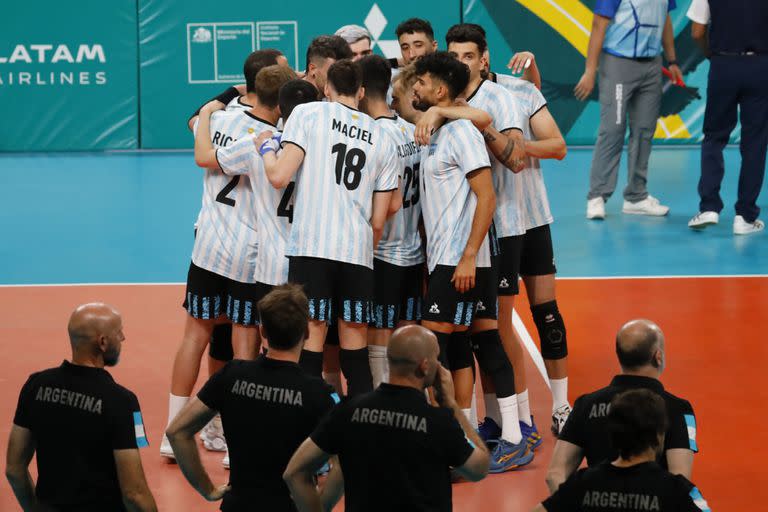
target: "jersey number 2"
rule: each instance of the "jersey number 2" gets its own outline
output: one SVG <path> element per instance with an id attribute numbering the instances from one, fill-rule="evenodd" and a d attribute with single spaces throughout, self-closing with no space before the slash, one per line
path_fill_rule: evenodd
<path id="1" fill-rule="evenodd" d="M 295 182 L 290 182 L 287 186 L 284 192 L 280 202 L 277 209 L 277 215 L 280 217 L 287 217 L 290 224 L 293 220 L 293 213 L 294 207 L 291 203 L 292 196 L 295 186 Z"/>
<path id="2" fill-rule="evenodd" d="M 226 196 L 238 185 L 240 179 L 240 175 L 238 175 L 233 177 L 231 181 L 222 189 L 216 197 L 216 201 L 234 208 L 236 201 L 233 199 Z"/>
<path id="3" fill-rule="evenodd" d="M 336 162 L 335 169 L 336 183 L 340 185 L 343 177 L 344 186 L 349 190 L 355 190 L 359 186 L 361 179 L 361 172 L 366 162 L 366 155 L 360 148 L 353 148 L 348 151 L 346 144 L 338 143 L 332 147 L 332 154 L 336 154 Z"/>

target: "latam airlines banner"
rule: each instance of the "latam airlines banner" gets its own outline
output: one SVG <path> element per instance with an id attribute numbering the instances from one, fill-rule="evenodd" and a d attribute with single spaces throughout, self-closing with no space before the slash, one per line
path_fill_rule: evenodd
<path id="1" fill-rule="evenodd" d="M 535 54 L 543 76 L 542 91 L 546 97 L 550 108 L 569 144 L 594 144 L 597 134 L 600 107 L 596 87 L 592 96 L 585 103 L 574 99 L 573 89 L 583 73 L 588 43 L 596 0 L 464 0 L 463 5 L 463 22 L 478 23 L 485 27 L 488 33 L 492 69 L 502 70 L 512 53 L 523 50 L 530 50 Z M 692 0 L 677 0 L 677 7 L 671 13 L 675 35 L 677 58 L 688 89 L 673 86 L 665 79 L 660 118 L 657 124 L 654 142 L 672 144 L 701 142 L 709 64 L 691 38 L 691 24 L 685 15 Z M 730 142 L 739 142 L 741 127 L 737 127 Z M 642 30 L 643 20 L 638 19 L 636 30 Z"/>
<path id="2" fill-rule="evenodd" d="M 65 2 L 57 1 L 14 2 L 12 8 L 5 9 L 0 21 L 0 90 L 0 151 L 81 150 L 138 148 L 138 104 L 136 6 L 135 1 L 70 0 Z"/>

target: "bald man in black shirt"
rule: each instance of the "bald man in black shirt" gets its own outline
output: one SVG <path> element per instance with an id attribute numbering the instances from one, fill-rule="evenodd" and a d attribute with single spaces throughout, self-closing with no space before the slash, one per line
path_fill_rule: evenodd
<path id="1" fill-rule="evenodd" d="M 72 362 L 64 361 L 61 366 L 36 373 L 30 376 L 21 391 L 8 446 L 6 475 L 23 510 L 71 512 L 132 511 L 149 512 L 157 510 L 152 494 L 147 486 L 138 449 L 148 445 L 138 400 L 132 392 L 116 383 L 104 368 L 117 364 L 124 339 L 120 314 L 111 306 L 98 303 L 82 305 L 73 312 L 67 325 L 72 349 Z M 37 455 L 38 478 L 36 488 L 28 470 L 32 457 Z"/>
<path id="2" fill-rule="evenodd" d="M 667 472 L 656 463 L 656 459 L 663 446 L 665 432 L 667 428 L 666 405 L 663 399 L 649 389 L 635 389 L 619 394 L 613 398 L 608 416 L 608 439 L 618 453 L 618 458 L 579 471 L 573 475 L 551 496 L 535 508 L 533 512 L 577 512 L 584 511 L 615 512 L 638 511 L 679 512 L 709 512 L 709 507 L 698 489 L 684 477 Z"/>
<path id="3" fill-rule="evenodd" d="M 698 451 L 696 440 L 696 419 L 690 403 L 666 391 L 659 379 L 665 367 L 665 340 L 662 332 L 656 324 L 648 320 L 641 319 L 628 322 L 619 331 L 616 338 L 616 353 L 623 372 L 614 378 L 609 386 L 578 398 L 555 446 L 547 477 L 547 483 L 552 493 L 577 469 L 585 456 L 589 466 L 615 459 L 616 452 L 607 441 L 607 419 L 611 401 L 618 393 L 630 389 L 648 389 L 660 395 L 665 401 L 669 421 L 664 444 L 658 461 L 662 467 L 675 474 L 691 477 L 694 453 Z"/>
<path id="4" fill-rule="evenodd" d="M 374 391 L 354 398 L 334 409 L 298 450 L 289 463 L 284 475 L 300 512 L 329 510 L 339 497 L 342 481 L 337 477 L 342 476 L 345 493 L 345 511 L 350 512 L 367 512 L 405 510 L 434 511 L 450 511 L 452 507 L 450 469 L 454 468 L 464 478 L 475 482 L 485 477 L 489 467 L 489 452 L 455 402 L 451 374 L 437 362 L 439 348 L 435 335 L 423 327 L 413 325 L 396 330 L 390 340 L 387 354 L 390 370 L 389 382 L 382 384 Z M 342 475 L 332 471 L 321 499 L 313 484 L 312 475 L 330 456 L 338 453 Z M 426 401 L 424 389 L 434 384 L 441 407 L 433 407 Z"/>

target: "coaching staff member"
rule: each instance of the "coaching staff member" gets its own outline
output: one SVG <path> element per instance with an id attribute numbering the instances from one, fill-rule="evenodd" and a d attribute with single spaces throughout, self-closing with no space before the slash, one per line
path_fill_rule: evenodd
<path id="1" fill-rule="evenodd" d="M 664 336 L 659 327 L 651 321 L 642 319 L 628 322 L 619 330 L 616 340 L 616 350 L 622 373 L 614 378 L 609 386 L 581 397 L 575 403 L 573 409 L 556 444 L 546 479 L 552 493 L 579 467 L 585 455 L 589 466 L 616 459 L 616 453 L 607 441 L 608 417 L 611 401 L 617 394 L 630 389 L 648 389 L 660 395 L 665 401 L 669 421 L 662 452 L 659 458 L 660 465 L 672 473 L 690 478 L 692 472 L 693 454 L 698 451 L 696 443 L 696 419 L 690 403 L 667 392 L 659 380 L 665 365 Z"/>
<path id="2" fill-rule="evenodd" d="M 333 454 L 338 454 L 345 491 L 345 507 L 348 512 L 368 512 L 403 510 L 448 511 L 452 509 L 450 474 L 451 467 L 468 480 L 477 481 L 485 477 L 489 467 L 489 452 L 456 403 L 450 372 L 438 363 L 439 348 L 435 335 L 423 327 L 414 325 L 403 327 L 395 331 L 390 339 L 387 356 L 390 369 L 389 383 L 383 383 L 376 390 L 356 397 L 333 411 L 300 447 L 289 463 L 284 476 L 300 511 L 319 511 L 333 505 L 333 501 L 321 500 L 312 481 L 312 475 Z M 324 490 L 325 496 L 339 497 L 341 480 L 333 478 L 333 471 Z M 441 407 L 433 407 L 425 400 L 424 389 L 434 384 Z"/>
<path id="3" fill-rule="evenodd" d="M 277 287 L 257 303 L 260 320 L 260 335 L 268 341 L 269 351 L 253 361 L 235 360 L 228 363 L 207 382 L 195 398 L 181 411 L 168 428 L 167 434 L 182 472 L 193 487 L 208 501 L 224 500 L 220 509 L 226 512 L 262 510 L 271 512 L 296 511 L 282 476 L 291 455 L 338 399 L 334 390 L 320 379 L 309 376 L 297 365 L 308 331 L 308 299 L 296 285 L 283 285 Z M 218 411 L 221 415 L 230 458 L 230 484 L 216 487 L 212 483 L 200 460 L 195 436 Z"/>
<path id="4" fill-rule="evenodd" d="M 740 145 L 742 160 L 738 186 L 738 199 L 735 205 L 736 216 L 733 225 L 733 233 L 743 235 L 762 231 L 766 225 L 758 217 L 760 211 L 757 202 L 765 174 L 766 150 L 768 143 L 768 3 L 764 0 L 693 0 L 687 14 L 692 22 L 692 36 L 710 59 L 710 66 L 707 89 L 707 100 L 703 128 L 704 138 L 701 149 L 701 173 L 698 189 L 700 197 L 699 213 L 690 220 L 689 227 L 699 229 L 718 222 L 723 205 L 720 192 L 724 171 L 723 149 L 736 125 L 738 110 L 741 120 L 741 140 Z"/>
<path id="5" fill-rule="evenodd" d="M 603 462 L 597 466 L 580 470 L 572 476 L 550 497 L 534 509 L 534 512 L 570 512 L 595 510 L 606 511 L 646 510 L 692 512 L 709 511 L 709 507 L 697 488 L 683 476 L 670 474 L 656 463 L 656 459 L 663 446 L 667 422 L 665 401 L 655 393 L 647 389 L 637 389 L 624 392 L 613 398 L 608 416 L 608 439 L 619 455 L 615 460 Z"/>
<path id="6" fill-rule="evenodd" d="M 6 475 L 22 509 L 26 511 L 157 511 L 154 499 L 147 486 L 138 449 L 148 445 L 138 401 L 132 392 L 117 384 L 104 368 L 117 364 L 124 339 L 121 315 L 111 306 L 99 303 L 81 305 L 71 314 L 68 329 L 72 350 L 72 362 L 64 361 L 61 366 L 32 374 L 21 390 L 8 445 Z M 29 463 L 35 453 L 37 457 L 38 479 L 36 487 L 28 470 Z"/>

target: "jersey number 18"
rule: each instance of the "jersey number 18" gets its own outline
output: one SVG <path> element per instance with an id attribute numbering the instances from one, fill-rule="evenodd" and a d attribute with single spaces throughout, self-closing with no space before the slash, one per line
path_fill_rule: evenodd
<path id="1" fill-rule="evenodd" d="M 337 184 L 341 185 L 343 180 L 344 186 L 349 190 L 354 190 L 358 188 L 361 180 L 361 172 L 366 162 L 366 155 L 360 148 L 353 148 L 347 151 L 347 144 L 339 143 L 332 146 L 332 154 L 336 154 L 335 176 Z"/>

